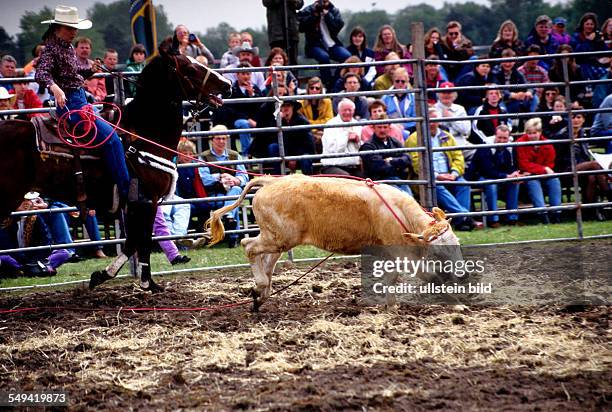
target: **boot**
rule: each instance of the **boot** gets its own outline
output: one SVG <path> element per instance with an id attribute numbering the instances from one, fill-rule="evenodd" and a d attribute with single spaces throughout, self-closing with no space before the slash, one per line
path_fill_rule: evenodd
<path id="1" fill-rule="evenodd" d="M 542 224 L 546 225 L 550 224 L 550 222 L 549 218 L 548 213 L 544 212 L 546 213 L 541 213 L 539 217 Z"/>

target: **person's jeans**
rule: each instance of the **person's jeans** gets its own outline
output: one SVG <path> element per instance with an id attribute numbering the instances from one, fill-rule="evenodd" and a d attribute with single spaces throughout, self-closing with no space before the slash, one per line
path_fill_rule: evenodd
<path id="1" fill-rule="evenodd" d="M 64 213 L 49 213 L 40 215 L 46 224 L 48 228 L 54 244 L 68 244 L 73 243 L 66 217 Z M 67 205 L 59 202 L 52 202 L 48 205 L 50 209 L 55 209 L 67 207 Z M 75 253 L 75 248 L 69 248 L 68 250 L 71 255 Z"/>
<path id="2" fill-rule="evenodd" d="M 517 209 L 518 207 L 519 184 L 509 183 L 503 183 L 501 184 L 494 184 L 484 185 L 483 188 L 487 204 L 488 210 L 493 211 L 497 211 L 498 190 L 501 186 L 501 190 L 506 194 L 506 209 Z M 507 221 L 518 221 L 518 214 L 507 214 Z M 499 215 L 492 215 L 487 217 L 490 222 L 499 222 Z"/>
<path id="3" fill-rule="evenodd" d="M 103 146 L 103 153 L 105 161 L 113 179 L 117 185 L 121 196 L 127 199 L 130 177 L 125 161 L 125 153 L 121 141 L 116 133 L 110 125 L 104 121 L 96 118 L 95 123 L 97 130 L 96 136 L 92 143 L 96 144 L 107 138 L 110 134 L 110 137 Z M 60 117 L 69 110 L 77 110 L 82 108 L 88 104 L 83 88 L 66 93 L 66 104 L 64 108 L 57 108 L 57 113 Z M 73 113 L 69 117 L 70 122 L 75 125 L 83 120 L 81 116 L 77 113 Z M 89 140 L 89 137 L 85 137 L 82 142 Z M 81 132 L 77 131 L 77 135 Z"/>
<path id="4" fill-rule="evenodd" d="M 561 203 L 561 189 L 560 180 L 555 177 L 538 180 L 529 180 L 526 182 L 529 196 L 535 207 L 545 207 L 546 205 L 544 197 L 544 190 L 547 192 L 550 206 L 559 206 Z M 558 211 L 554 213 L 561 213 Z"/>
<path id="5" fill-rule="evenodd" d="M 470 185 L 452 185 L 446 186 L 439 180 L 436 184 L 436 196 L 438 204 L 443 209 L 453 213 L 465 213 L 470 211 Z M 464 177 L 458 177 L 455 181 L 465 181 Z"/>
<path id="6" fill-rule="evenodd" d="M 299 159 L 298 162 L 300 166 L 300 169 L 304 175 L 313 175 L 313 169 L 312 160 L 308 159 Z M 280 152 L 278 143 L 273 143 L 268 146 L 269 157 L 280 157 Z M 274 164 L 274 174 L 279 175 L 281 174 L 281 169 L 280 162 Z"/>
<path id="7" fill-rule="evenodd" d="M 408 194 L 413 197 L 413 194 L 408 184 L 402 184 L 394 185 L 396 184 L 392 185 L 391 185 L 399 190 Z M 391 177 L 387 177 L 382 180 L 405 180 L 403 179 L 398 178 L 400 177 L 393 176 Z"/>
<path id="8" fill-rule="evenodd" d="M 240 145 L 240 153 L 244 158 L 248 157 L 248 151 L 252 141 L 251 133 L 239 133 Z M 247 119 L 239 119 L 234 122 L 234 127 L 237 129 L 246 129 L 251 128 Z"/>
<path id="9" fill-rule="evenodd" d="M 190 217 L 191 209 L 190 204 L 184 204 L 162 205 L 161 208 L 169 230 L 172 235 L 186 235 L 187 233 Z M 181 200 L 179 196 L 174 196 L 171 200 Z"/>
<path id="10" fill-rule="evenodd" d="M 240 196 L 242 192 L 242 187 L 238 186 L 233 186 L 225 193 L 213 193 L 209 194 L 210 197 L 231 196 Z M 229 215 L 237 222 L 236 230 L 240 230 L 240 207 L 239 206 L 226 214 Z M 211 202 L 210 204 L 213 209 L 218 209 L 222 207 L 230 205 L 234 203 L 235 199 L 232 200 L 218 201 Z M 238 239 L 239 235 L 237 234 L 228 235 L 230 239 Z"/>
<path id="11" fill-rule="evenodd" d="M 331 63 L 331 59 L 341 63 L 351 56 L 351 54 L 344 46 L 335 45 L 330 48 L 326 49 L 317 46 L 313 47 L 307 47 L 305 51 L 306 56 L 314 59 L 321 64 L 327 64 Z M 321 67 L 320 70 L 322 80 L 328 89 L 331 89 L 333 78 L 331 69 L 326 67 Z"/>

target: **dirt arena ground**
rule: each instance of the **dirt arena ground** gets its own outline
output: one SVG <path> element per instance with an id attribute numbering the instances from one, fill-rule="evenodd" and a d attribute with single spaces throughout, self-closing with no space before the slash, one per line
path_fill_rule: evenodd
<path id="1" fill-rule="evenodd" d="M 382 307 L 365 305 L 361 296 L 359 261 L 327 263 L 295 286 L 268 301 L 258 314 L 250 313 L 250 305 L 213 312 L 133 312 L 126 307 L 204 307 L 246 299 L 253 280 L 246 269 L 187 276 L 173 276 L 160 279 L 167 289 L 163 295 L 144 294 L 129 281 L 113 281 L 92 292 L 82 288 L 0 296 L 0 308 L 48 307 L 69 306 L 80 311 L 49 310 L 0 316 L 0 391 L 15 388 L 25 390 L 60 389 L 68 392 L 71 410 L 306 410 L 547 410 L 609 410 L 612 393 L 612 353 L 610 349 L 610 308 L 604 305 L 403 306 L 390 313 Z M 599 262 L 611 253 L 611 241 L 591 241 L 580 258 Z M 523 249 L 522 258 L 532 260 L 530 275 L 536 284 L 543 252 L 535 246 Z M 303 266 L 278 269 L 273 281 L 276 287 L 287 284 L 304 271 Z M 501 250 L 490 257 L 503 266 L 517 255 Z"/>

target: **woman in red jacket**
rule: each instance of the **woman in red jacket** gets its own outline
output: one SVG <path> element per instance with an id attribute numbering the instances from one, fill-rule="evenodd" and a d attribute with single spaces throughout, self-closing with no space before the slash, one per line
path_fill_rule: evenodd
<path id="1" fill-rule="evenodd" d="M 555 151 L 553 146 L 549 144 L 525 146 L 516 147 L 518 166 L 520 171 L 525 175 L 547 175 L 555 173 L 553 169 L 555 162 Z M 561 187 L 559 178 L 555 177 L 545 177 L 535 180 L 529 180 L 526 182 L 529 195 L 535 207 L 542 208 L 546 207 L 544 196 L 544 192 L 547 192 L 549 199 L 549 203 L 551 207 L 558 206 L 561 204 Z M 516 142 L 543 141 L 548 141 L 541 135 L 542 127 L 542 123 L 540 118 L 531 118 L 525 124 L 525 134 L 518 138 Z M 540 212 L 541 219 L 544 224 L 560 222 L 560 211 L 554 211 L 549 218 L 548 212 Z"/>

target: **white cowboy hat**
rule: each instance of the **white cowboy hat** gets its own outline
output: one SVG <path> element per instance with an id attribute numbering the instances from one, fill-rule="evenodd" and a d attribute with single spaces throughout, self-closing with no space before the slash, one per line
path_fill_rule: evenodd
<path id="1" fill-rule="evenodd" d="M 72 7 L 68 6 L 58 5 L 55 9 L 54 19 L 41 22 L 41 24 L 57 24 L 66 26 L 78 29 L 88 29 L 92 27 L 92 23 L 91 20 L 85 19 L 80 19 L 78 15 L 78 11 L 76 7 Z"/>
<path id="2" fill-rule="evenodd" d="M 15 95 L 8 92 L 8 90 L 4 87 L 0 87 L 0 100 L 12 99 Z"/>
<path id="3" fill-rule="evenodd" d="M 249 52 L 253 54 L 254 55 L 258 55 L 259 51 L 258 47 L 251 47 L 251 45 L 247 42 L 243 42 L 241 46 L 236 47 L 232 49 L 232 54 L 236 56 L 241 52 Z"/>

